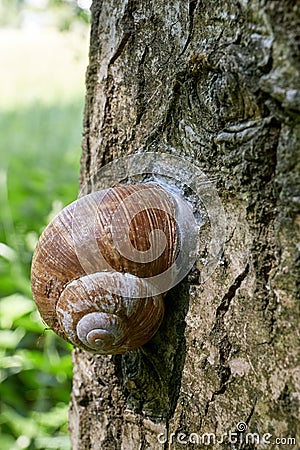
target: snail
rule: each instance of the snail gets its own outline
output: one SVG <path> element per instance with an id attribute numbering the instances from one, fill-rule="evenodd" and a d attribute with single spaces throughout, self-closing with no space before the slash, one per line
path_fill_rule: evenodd
<path id="1" fill-rule="evenodd" d="M 133 185 L 123 185 L 92 193 L 80 198 L 63 209 L 42 233 L 33 256 L 31 273 L 32 293 L 42 318 L 51 329 L 68 342 L 89 352 L 101 354 L 118 354 L 127 352 L 142 346 L 153 337 L 161 324 L 164 313 L 164 299 L 166 292 L 182 278 L 179 255 L 182 242 L 191 233 L 180 231 L 180 221 L 178 215 L 189 221 L 190 208 L 184 205 L 184 213 L 181 208 L 184 201 L 157 183 L 145 183 Z"/>

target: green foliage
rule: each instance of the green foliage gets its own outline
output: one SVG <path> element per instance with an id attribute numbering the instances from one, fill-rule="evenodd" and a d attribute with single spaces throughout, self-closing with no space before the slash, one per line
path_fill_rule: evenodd
<path id="1" fill-rule="evenodd" d="M 67 414 L 72 380 L 71 347 L 59 338 L 41 321 L 31 294 L 30 283 L 30 268 L 32 253 L 39 235 L 50 219 L 65 205 L 77 198 L 78 184 L 84 85 L 73 90 L 69 98 L 57 95 L 61 90 L 56 86 L 51 87 L 52 73 L 49 69 L 45 97 L 37 101 L 35 96 L 27 94 L 34 86 L 23 87 L 30 100 L 20 99 L 20 91 L 16 90 L 15 97 L 2 102 L 0 108 L 0 384 L 0 450 L 39 449 L 60 449 L 67 450 L 70 446 L 67 430 Z M 11 73 L 11 82 L 17 84 L 17 77 L 22 77 L 22 66 L 19 73 Z M 74 73 L 74 67 L 65 67 L 65 77 Z M 36 67 L 32 67 L 32 73 L 39 71 L 41 62 L 38 58 Z M 85 69 L 85 60 L 81 58 L 82 73 Z M 5 88 L 1 80 L 0 75 L 0 90 Z"/>
<path id="2" fill-rule="evenodd" d="M 0 190 L 2 194 L 0 200 L 1 219 L 0 226 L 0 276 L 1 280 L 0 293 L 2 297 L 0 303 L 0 372 L 1 382 L 0 389 L 1 407 L 0 422 L 2 426 L 0 444 L 1 450 L 16 448 L 68 448 L 65 435 L 67 431 L 67 411 L 71 385 L 72 371 L 70 357 L 70 347 L 48 330 L 44 332 L 45 326 L 40 319 L 30 293 L 30 264 L 32 251 L 38 237 L 51 215 L 67 203 L 75 199 L 78 187 L 80 140 L 80 123 L 83 103 L 78 101 L 74 104 L 44 107 L 37 104 L 25 109 L 0 113 L 2 149 L 6 150 L 1 152 Z M 51 446 L 51 435 L 56 435 L 55 446 Z M 23 447 L 29 439 L 30 446 Z M 61 447 L 57 447 L 59 442 L 63 443 Z M 21 446 L 17 446 L 18 439 Z"/>
<path id="3" fill-rule="evenodd" d="M 82 23 L 86 24 L 90 22 L 90 14 L 78 6 L 76 0 L 47 0 L 37 1 L 15 0 L 0 0 L 0 26 L 13 26 L 17 27 L 22 26 L 22 23 L 26 14 L 34 14 L 42 20 L 47 20 L 57 27 L 61 31 L 70 30 L 75 23 Z"/>
<path id="4" fill-rule="evenodd" d="M 24 6 L 25 2 L 25 0 L 0 0 L 0 26 L 7 26 L 8 24 L 12 26 L 16 26 L 20 25 L 20 23 L 21 17 L 20 12 Z"/>
<path id="5" fill-rule="evenodd" d="M 48 0 L 48 7 L 53 8 L 56 12 L 56 17 L 60 19 L 56 22 L 58 26 L 61 31 L 69 30 L 74 22 L 75 21 L 81 21 L 85 23 L 90 23 L 90 14 L 86 11 L 82 9 L 77 5 L 76 1 L 62 0 Z"/>

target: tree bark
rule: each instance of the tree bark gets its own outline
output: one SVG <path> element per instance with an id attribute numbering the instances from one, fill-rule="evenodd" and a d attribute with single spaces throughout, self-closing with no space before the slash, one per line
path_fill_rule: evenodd
<path id="1" fill-rule="evenodd" d="M 193 273 L 167 295 L 165 320 L 156 336 L 142 348 L 121 356 L 94 356 L 78 349 L 74 351 L 74 379 L 70 416 L 72 449 L 153 449 L 190 447 L 193 442 L 214 449 L 283 448 L 278 439 L 296 438 L 286 442 L 284 448 L 298 448 L 300 440 L 298 424 L 300 382 L 298 305 L 300 198 L 296 188 L 299 183 L 300 108 L 299 47 L 300 14 L 299 2 L 291 1 L 242 0 L 233 2 L 223 0 L 191 1 L 93 0 L 92 21 L 84 126 L 81 183 L 93 188 L 89 182 L 100 167 L 117 158 L 138 152 L 174 152 L 179 157 L 195 164 L 215 183 L 226 213 L 226 246 L 216 269 L 204 284 Z"/>

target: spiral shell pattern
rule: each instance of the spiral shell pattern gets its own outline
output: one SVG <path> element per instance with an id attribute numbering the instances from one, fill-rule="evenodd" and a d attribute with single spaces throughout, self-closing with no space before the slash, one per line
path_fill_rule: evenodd
<path id="1" fill-rule="evenodd" d="M 172 286 L 174 275 L 174 262 L 176 258 L 178 246 L 178 227 L 176 221 L 176 203 L 172 195 L 155 182 L 136 185 L 119 186 L 87 195 L 69 205 L 50 223 L 41 236 L 33 257 L 31 278 L 33 295 L 43 319 L 56 333 L 74 345 L 94 353 L 114 354 L 127 352 L 144 344 L 154 335 L 162 321 L 164 308 L 163 298 L 165 293 Z"/>

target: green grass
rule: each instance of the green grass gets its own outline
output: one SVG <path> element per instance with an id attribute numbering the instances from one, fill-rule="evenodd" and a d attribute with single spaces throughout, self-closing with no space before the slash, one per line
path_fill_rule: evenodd
<path id="1" fill-rule="evenodd" d="M 70 449 L 67 431 L 67 414 L 71 388 L 72 368 L 70 346 L 49 331 L 44 331 L 45 327 L 40 318 L 31 295 L 30 284 L 30 266 L 33 249 L 41 232 L 54 214 L 77 197 L 78 185 L 84 89 L 84 73 L 86 65 L 86 40 L 79 36 L 66 35 L 53 32 L 39 34 L 39 39 L 17 33 L 0 31 L 1 70 L 0 75 L 0 389 L 0 450 L 37 449 Z"/>

